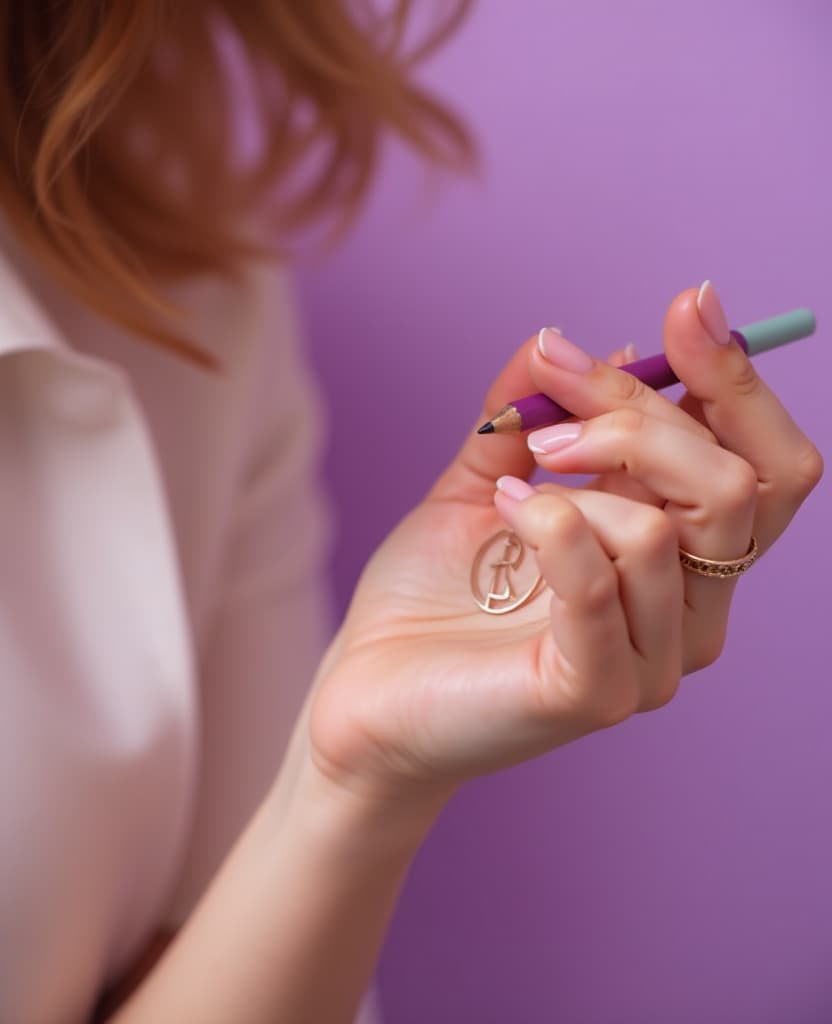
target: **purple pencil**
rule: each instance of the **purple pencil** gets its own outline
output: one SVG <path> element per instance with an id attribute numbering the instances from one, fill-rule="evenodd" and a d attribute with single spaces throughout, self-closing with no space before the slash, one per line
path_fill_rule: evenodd
<path id="1" fill-rule="evenodd" d="M 816 321 L 812 311 L 804 307 L 731 331 L 733 338 L 750 357 L 811 334 L 816 330 Z M 490 421 L 479 427 L 477 433 L 516 433 L 561 422 L 573 414 L 543 394 L 537 393 L 514 401 L 503 407 Z M 624 365 L 620 369 L 633 375 L 655 390 L 666 388 L 679 382 L 664 354 L 658 354 Z"/>

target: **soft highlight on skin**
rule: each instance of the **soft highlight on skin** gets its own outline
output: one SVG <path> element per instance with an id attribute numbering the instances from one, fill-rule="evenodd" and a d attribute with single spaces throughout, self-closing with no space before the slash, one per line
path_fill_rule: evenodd
<path id="1" fill-rule="evenodd" d="M 460 168 L 472 165 L 473 145 L 462 123 L 411 79 L 414 66 L 452 33 L 466 14 L 472 0 L 447 0 L 442 21 L 416 46 L 404 46 L 416 4 L 400 0 L 379 11 L 369 0 L 253 0 L 210 3 L 193 0 L 13 0 L 0 10 L 5 76 L 0 85 L 0 203 L 12 227 L 35 258 L 83 303 L 147 340 L 208 366 L 212 361 L 188 336 L 184 315 L 163 297 L 163 284 L 198 274 L 236 275 L 247 260 L 280 257 L 294 231 L 326 216 L 339 231 L 352 221 L 371 181 L 383 135 L 390 130 L 432 161 Z M 253 160 L 238 160 L 231 63 L 245 68 L 247 104 L 263 144 Z"/>

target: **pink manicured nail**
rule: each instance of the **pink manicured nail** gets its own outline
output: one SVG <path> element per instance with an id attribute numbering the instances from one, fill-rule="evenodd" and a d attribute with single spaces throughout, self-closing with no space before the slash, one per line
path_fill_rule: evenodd
<path id="1" fill-rule="evenodd" d="M 496 486 L 499 491 L 508 497 L 517 501 L 521 501 L 529 497 L 535 493 L 535 489 L 522 479 L 511 476 L 502 476 L 496 482 Z"/>
<path id="2" fill-rule="evenodd" d="M 727 345 L 731 340 L 731 334 L 726 316 L 716 291 L 710 280 L 706 280 L 700 287 L 696 302 L 700 318 L 707 332 L 714 342 L 720 345 Z"/>
<path id="3" fill-rule="evenodd" d="M 527 444 L 531 451 L 538 453 L 551 453 L 564 448 L 573 443 L 580 437 L 583 425 L 581 422 L 570 422 L 556 425 L 532 432 L 527 439 Z"/>
<path id="4" fill-rule="evenodd" d="M 591 369 L 594 364 L 593 358 L 587 353 L 561 335 L 557 329 L 546 327 L 539 332 L 538 339 L 538 347 L 542 356 L 557 367 L 566 371 L 582 373 Z"/>
<path id="5" fill-rule="evenodd" d="M 625 346 L 624 353 L 625 365 L 630 362 L 634 362 L 638 360 L 638 353 L 636 345 L 633 343 L 629 343 Z"/>

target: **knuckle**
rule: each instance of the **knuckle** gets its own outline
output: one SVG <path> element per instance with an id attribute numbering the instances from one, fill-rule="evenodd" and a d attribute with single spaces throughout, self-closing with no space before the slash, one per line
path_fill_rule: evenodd
<path id="1" fill-rule="evenodd" d="M 643 700 L 638 711 L 654 711 L 666 706 L 671 702 L 678 692 L 681 680 L 681 673 L 677 672 L 668 673 L 666 678 L 661 681 Z"/>
<path id="2" fill-rule="evenodd" d="M 753 509 L 757 499 L 759 482 L 755 471 L 752 466 L 743 459 L 726 453 L 729 457 L 726 470 L 718 475 L 717 485 L 719 492 L 718 499 L 720 508 L 733 512 Z"/>
<path id="3" fill-rule="evenodd" d="M 547 501 L 539 503 L 537 528 L 536 533 L 548 540 L 555 540 L 564 545 L 569 545 L 577 543 L 587 527 L 582 513 L 576 506 L 566 499 L 550 495 Z"/>
<path id="4" fill-rule="evenodd" d="M 630 545 L 641 559 L 662 560 L 668 556 L 677 557 L 678 540 L 675 528 L 665 513 L 657 508 L 645 506 L 640 510 L 630 530 Z"/>
<path id="5" fill-rule="evenodd" d="M 737 371 L 732 374 L 730 380 L 730 387 L 733 393 L 742 397 L 753 397 L 761 391 L 762 381 L 750 360 L 745 358 Z"/>
<path id="6" fill-rule="evenodd" d="M 824 473 L 824 461 L 820 452 L 808 439 L 796 454 L 793 465 L 794 490 L 801 499 L 807 496 L 819 483 Z"/>
<path id="7" fill-rule="evenodd" d="M 639 709 L 638 690 L 635 684 L 622 681 L 614 694 L 610 694 L 602 701 L 596 703 L 592 710 L 593 718 L 597 729 L 609 728 L 625 721 L 634 715 Z"/>
<path id="8" fill-rule="evenodd" d="M 619 594 L 618 575 L 610 565 L 610 570 L 588 581 L 580 597 L 575 603 L 579 606 L 582 613 L 590 615 L 602 613 L 619 601 Z"/>
<path id="9" fill-rule="evenodd" d="M 613 432 L 630 437 L 639 434 L 645 425 L 646 417 L 644 413 L 637 409 L 631 408 L 621 408 L 610 413 L 609 424 Z"/>
<path id="10" fill-rule="evenodd" d="M 638 377 L 625 371 L 615 374 L 615 398 L 627 403 L 640 404 L 646 399 L 647 387 Z"/>

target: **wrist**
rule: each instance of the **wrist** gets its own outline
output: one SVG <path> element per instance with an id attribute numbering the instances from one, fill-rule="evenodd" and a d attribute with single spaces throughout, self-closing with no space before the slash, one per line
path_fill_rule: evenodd
<path id="1" fill-rule="evenodd" d="M 344 867 L 355 860 L 363 863 L 410 860 L 427 836 L 447 801 L 447 795 L 432 792 L 396 796 L 365 791 L 334 779 L 319 767 L 310 752 L 294 775 L 292 791 L 282 805 L 285 825 L 304 835 L 314 847 L 332 851 Z"/>
<path id="2" fill-rule="evenodd" d="M 296 723 L 285 760 L 264 808 L 274 828 L 290 828 L 314 841 L 341 850 L 344 856 L 392 853 L 413 854 L 426 837 L 457 785 L 418 786 L 415 782 L 385 785 L 331 770 L 317 752 L 311 739 L 310 718 L 316 692 L 326 674 L 328 663 L 337 661 L 340 632 L 324 658 Z"/>

